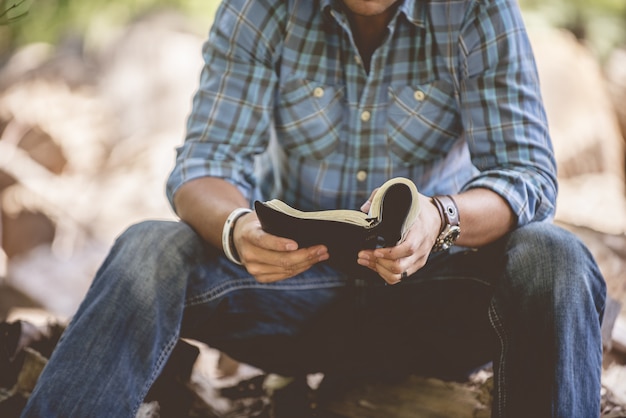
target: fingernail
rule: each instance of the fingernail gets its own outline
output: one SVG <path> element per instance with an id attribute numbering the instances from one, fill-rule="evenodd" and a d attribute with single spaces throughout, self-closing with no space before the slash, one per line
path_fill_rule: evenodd
<path id="1" fill-rule="evenodd" d="M 297 244 L 291 243 L 290 243 L 286 245 L 286 250 L 291 251 L 296 250 L 297 248 Z"/>

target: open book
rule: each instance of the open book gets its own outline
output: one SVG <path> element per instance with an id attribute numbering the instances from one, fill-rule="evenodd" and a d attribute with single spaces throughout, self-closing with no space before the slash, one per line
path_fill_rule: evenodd
<path id="1" fill-rule="evenodd" d="M 399 176 L 385 182 L 375 194 L 368 213 L 349 209 L 342 209 L 304 212 L 296 209 L 277 199 L 264 202 L 255 201 L 255 209 L 263 230 L 274 235 L 290 238 L 296 241 L 301 248 L 319 244 L 327 245 L 330 256 L 328 263 L 348 272 L 357 272 L 363 268 L 356 263 L 358 252 L 363 249 L 394 246 L 403 240 L 419 214 L 420 209 L 417 188 L 411 180 Z"/>

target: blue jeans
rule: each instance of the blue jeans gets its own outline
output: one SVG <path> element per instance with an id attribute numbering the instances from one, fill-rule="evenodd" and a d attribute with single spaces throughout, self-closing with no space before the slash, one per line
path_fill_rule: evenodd
<path id="1" fill-rule="evenodd" d="M 497 417 L 546 417 L 589 418 L 599 415 L 602 353 L 600 327 L 605 301 L 605 284 L 591 255 L 575 236 L 551 224 L 531 224 L 482 249 L 434 254 L 423 269 L 396 286 L 387 286 L 369 270 L 356 280 L 321 264 L 294 278 L 271 284 L 259 284 L 244 269 L 227 261 L 220 252 L 208 245 L 183 223 L 158 221 L 133 225 L 117 240 L 46 367 L 22 417 L 132 418 L 180 337 L 194 338 L 229 353 L 232 357 L 272 372 L 290 375 L 313 372 L 348 375 L 380 373 L 413 372 L 448 378 L 461 376 L 493 360 L 495 384 L 493 415 Z"/>

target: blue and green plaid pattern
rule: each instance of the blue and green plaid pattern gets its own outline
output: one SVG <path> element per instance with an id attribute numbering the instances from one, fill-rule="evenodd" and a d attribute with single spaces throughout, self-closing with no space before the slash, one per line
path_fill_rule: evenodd
<path id="1" fill-rule="evenodd" d="M 374 189 L 391 177 L 402 176 L 413 179 L 421 192 L 427 195 L 454 193 L 474 187 L 490 188 L 505 198 L 518 216 L 519 225 L 553 216 L 556 193 L 556 169 L 533 56 L 518 6 L 514 0 L 405 1 L 399 7 L 382 44 L 372 56 L 370 70 L 366 72 L 339 0 L 230 0 L 221 4 L 203 51 L 205 64 L 188 123 L 187 138 L 178 151 L 177 162 L 168 182 L 169 199 L 181 184 L 196 177 L 213 176 L 224 178 L 237 185 L 249 199 L 277 197 L 302 210 L 358 208 Z M 258 168 L 271 142 L 273 165 Z"/>

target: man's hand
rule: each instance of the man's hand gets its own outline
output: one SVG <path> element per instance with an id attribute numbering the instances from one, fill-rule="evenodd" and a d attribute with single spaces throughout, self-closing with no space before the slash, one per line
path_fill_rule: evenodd
<path id="1" fill-rule="evenodd" d="M 442 227 L 442 220 L 437 209 L 431 202 L 430 198 L 419 194 L 421 210 L 417 220 L 411 228 L 405 240 L 394 247 L 360 251 L 358 258 L 358 263 L 375 271 L 389 284 L 398 283 L 402 278 L 402 272 L 410 275 L 422 268 L 427 261 L 428 257 Z M 497 240 L 515 227 L 517 218 L 506 201 L 500 196 L 491 190 L 483 188 L 475 188 L 453 196 L 458 207 L 462 232 L 455 244 L 467 247 L 480 247 Z M 366 213 L 369 209 L 369 204 L 366 202 L 361 209 Z"/>
<path id="2" fill-rule="evenodd" d="M 290 239 L 274 236 L 263 231 L 255 212 L 243 216 L 238 220 L 233 231 L 234 243 L 241 261 L 251 275 L 258 281 L 264 283 L 274 282 L 292 277 L 307 270 L 317 263 L 328 259 L 329 255 L 325 246 L 320 245 L 299 249 L 297 243 Z"/>
<path id="3" fill-rule="evenodd" d="M 419 195 L 421 209 L 417 219 L 410 229 L 404 241 L 393 247 L 359 251 L 357 263 L 375 271 L 389 284 L 395 284 L 400 282 L 404 271 L 408 276 L 422 268 L 425 264 L 441 228 L 441 219 L 437 210 L 428 197 Z M 369 209 L 367 202 L 361 209 L 365 211 Z"/>
<path id="4" fill-rule="evenodd" d="M 240 216 L 234 226 L 233 239 L 239 258 L 250 274 L 260 282 L 272 282 L 286 279 L 302 272 L 319 262 L 328 259 L 329 255 L 325 246 L 315 246 L 308 248 L 298 249 L 296 241 L 271 235 L 263 231 L 255 213 Z M 220 178 L 203 177 L 189 181 L 181 186 L 174 197 L 176 210 L 181 219 L 190 224 L 207 242 L 221 249 L 223 226 L 228 214 L 238 207 L 247 207 L 248 202 L 235 186 Z"/>

